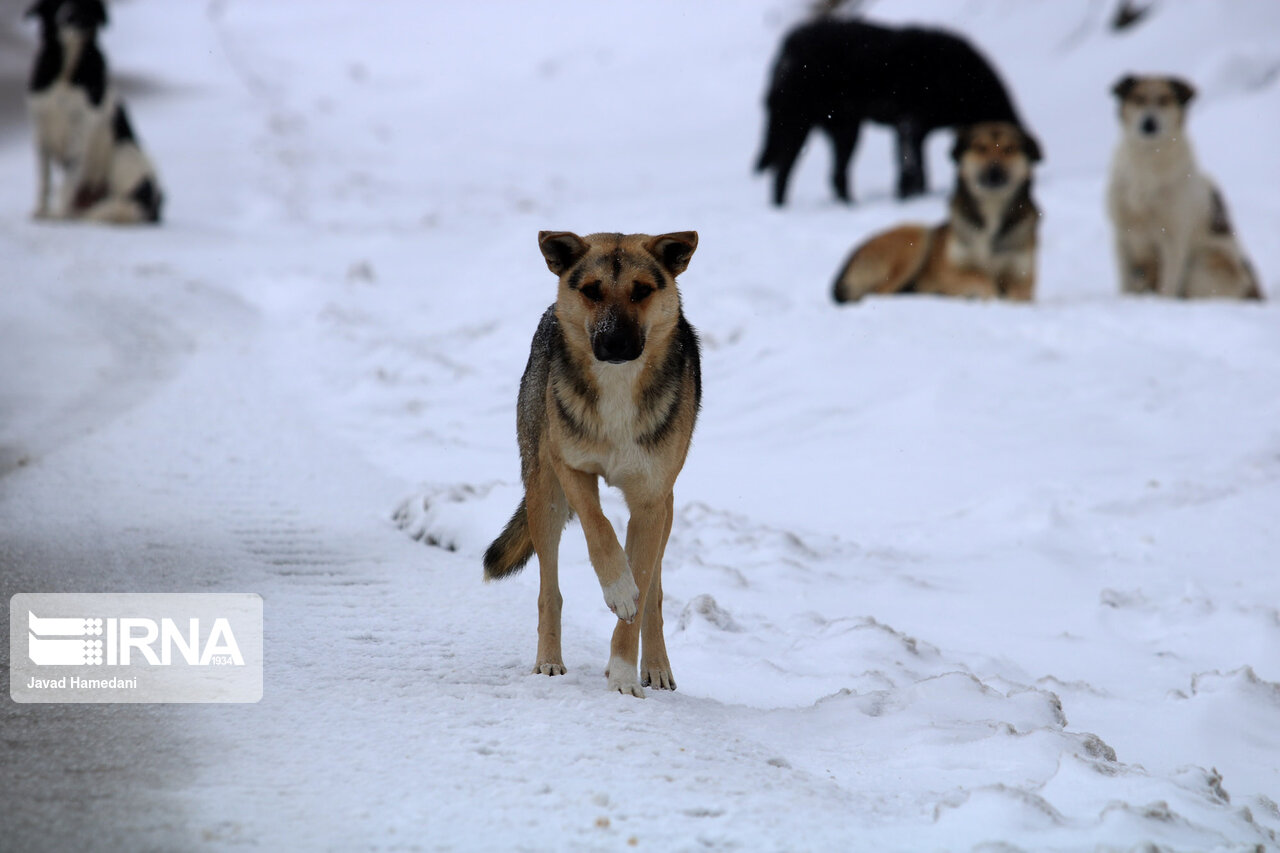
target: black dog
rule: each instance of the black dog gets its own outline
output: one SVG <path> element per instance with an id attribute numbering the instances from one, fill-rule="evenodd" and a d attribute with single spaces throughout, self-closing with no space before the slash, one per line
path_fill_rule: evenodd
<path id="1" fill-rule="evenodd" d="M 833 186 L 839 199 L 850 201 L 848 172 L 863 120 L 893 126 L 898 136 L 899 171 L 898 196 L 903 198 L 925 192 L 927 186 L 922 149 L 925 137 L 934 129 L 1001 120 L 1023 127 L 1006 89 L 987 61 L 964 39 L 942 30 L 915 28 L 894 29 L 854 20 L 823 19 L 799 26 L 786 36 L 776 61 L 767 98 L 768 120 L 763 148 L 756 165 L 756 172 L 774 169 L 774 204 L 783 205 L 790 173 L 812 127 L 820 127 L 831 137 L 834 148 Z"/>

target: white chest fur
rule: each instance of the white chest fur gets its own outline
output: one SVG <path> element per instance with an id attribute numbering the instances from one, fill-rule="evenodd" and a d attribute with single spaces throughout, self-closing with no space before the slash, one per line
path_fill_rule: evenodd
<path id="1" fill-rule="evenodd" d="M 85 147 L 87 135 L 97 116 L 83 89 L 72 86 L 61 80 L 44 90 L 29 97 L 29 108 L 36 127 L 38 144 L 43 152 L 61 163 L 66 164 L 78 158 Z"/>
<path id="2" fill-rule="evenodd" d="M 1181 222 L 1190 210 L 1202 207 L 1208 198 L 1207 182 L 1199 172 L 1189 144 L 1181 139 L 1177 144 L 1171 143 L 1160 149 L 1132 150 L 1131 143 L 1122 142 L 1113 158 L 1110 193 L 1113 213 L 1125 219 L 1142 221 L 1156 228 Z"/>
<path id="3" fill-rule="evenodd" d="M 1010 195 L 1002 193 L 975 196 L 974 200 L 982 219 L 982 228 L 974 228 L 962 236 L 956 233 L 947 245 L 948 260 L 957 267 L 992 271 L 996 265 L 995 249 L 995 238 L 1003 222 L 1003 217 Z"/>
<path id="4" fill-rule="evenodd" d="M 640 414 L 636 405 L 634 389 L 645 364 L 640 360 L 617 365 L 596 363 L 591 367 L 599 394 L 595 411 L 598 419 L 597 441 L 591 443 L 590 449 L 583 445 L 576 446 L 566 454 L 566 461 L 578 469 L 598 472 L 608 484 L 617 486 L 626 481 L 648 476 L 653 467 L 650 454 L 636 442 L 641 433 Z"/>

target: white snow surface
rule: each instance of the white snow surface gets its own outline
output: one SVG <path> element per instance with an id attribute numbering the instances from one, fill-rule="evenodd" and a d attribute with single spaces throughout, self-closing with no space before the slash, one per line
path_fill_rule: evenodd
<path id="1" fill-rule="evenodd" d="M 31 222 L 35 163 L 25 131 L 0 138 L 8 201 L 0 215 L 5 284 L 0 323 L 0 592 L 23 591 L 254 591 L 265 598 L 265 698 L 243 706 L 0 705 L 0 849 L 747 850 L 1276 850 L 1280 789 L 1280 304 L 1178 303 L 1117 296 L 1102 192 L 1117 131 L 1109 86 L 1124 71 L 1179 72 L 1201 87 L 1188 125 L 1203 167 L 1219 182 L 1267 293 L 1280 296 L 1280 4 L 1251 0 L 1170 0 L 1122 35 L 1107 30 L 1108 2 L 884 0 L 868 7 L 882 21 L 939 23 L 965 33 L 994 60 L 1047 153 L 1034 191 L 1044 212 L 1038 301 L 1028 306 L 900 297 L 835 308 L 828 285 L 854 242 L 896 221 L 941 219 L 951 178 L 945 132 L 929 141 L 930 195 L 903 205 L 893 199 L 890 134 L 868 127 L 856 160 L 853 208 L 830 200 L 826 141 L 813 139 L 780 212 L 750 168 L 762 131 L 764 81 L 781 33 L 807 13 L 800 0 L 424 3 L 419 0 L 134 0 L 116 5 L 103 41 L 115 71 L 153 84 L 131 103 L 135 127 L 157 164 L 169 199 L 162 228 L 115 230 Z M 485 585 L 479 559 L 520 498 L 513 406 L 532 331 L 556 290 L 534 242 L 537 230 L 700 232 L 700 246 L 680 284 L 687 316 L 702 335 L 705 397 L 664 566 L 668 646 L 679 690 L 634 699 L 605 691 L 611 626 L 576 522 L 562 540 L 566 677 L 534 676 L 537 570 Z M 626 506 L 609 491 L 605 510 L 620 530 Z"/>

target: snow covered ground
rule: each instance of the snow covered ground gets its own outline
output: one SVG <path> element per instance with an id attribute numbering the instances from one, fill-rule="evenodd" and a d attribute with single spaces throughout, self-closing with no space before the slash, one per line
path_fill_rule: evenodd
<path id="1" fill-rule="evenodd" d="M 159 166 L 170 202 L 162 229 L 108 230 L 32 223 L 33 161 L 22 126 L 0 137 L 8 203 L 1 213 L 0 592 L 253 591 L 265 598 L 266 694 L 256 706 L 0 705 L 0 849 L 263 849 L 1032 850 L 1277 848 L 1280 814 L 1280 306 L 1176 303 L 1117 297 L 1101 195 L 1116 128 L 1108 87 L 1124 71 L 1176 71 L 1201 86 L 1189 126 L 1204 168 L 1218 179 L 1268 294 L 1280 296 L 1280 5 L 1249 0 L 1164 1 L 1142 25 L 1117 36 L 1105 27 L 1111 3 L 887 0 L 869 5 L 881 20 L 937 22 L 965 32 L 996 61 L 1047 153 L 1035 191 L 1044 214 L 1038 303 L 1027 306 L 905 298 L 834 308 L 828 284 L 854 241 L 898 220 L 941 218 L 950 177 L 944 133 L 929 143 L 932 195 L 903 205 L 891 199 L 890 136 L 869 128 L 856 161 L 854 208 L 829 200 L 825 143 L 811 144 L 780 213 L 749 169 L 761 134 L 763 82 L 779 36 L 805 12 L 799 0 L 425 4 L 344 0 L 133 0 L 117 3 L 103 42 L 116 71 L 134 82 L 134 124 Z M 686 314 L 703 336 L 705 407 L 683 476 L 664 575 L 668 643 L 680 690 L 637 700 L 606 693 L 603 673 L 611 624 L 575 524 L 562 545 L 566 677 L 534 677 L 536 571 L 483 585 L 479 557 L 519 500 L 513 400 L 533 329 L 556 288 L 536 249 L 536 230 L 700 231 L 701 245 L 682 281 Z M 626 510 L 613 493 L 605 505 L 617 527 Z"/>

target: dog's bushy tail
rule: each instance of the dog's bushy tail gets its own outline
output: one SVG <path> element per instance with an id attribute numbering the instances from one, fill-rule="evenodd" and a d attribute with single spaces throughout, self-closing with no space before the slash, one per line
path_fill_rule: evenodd
<path id="1" fill-rule="evenodd" d="M 493 541 L 484 554 L 484 574 L 486 580 L 500 579 L 519 572 L 534 554 L 534 546 L 530 531 L 525 499 L 522 498 L 515 512 L 499 536 Z"/>

